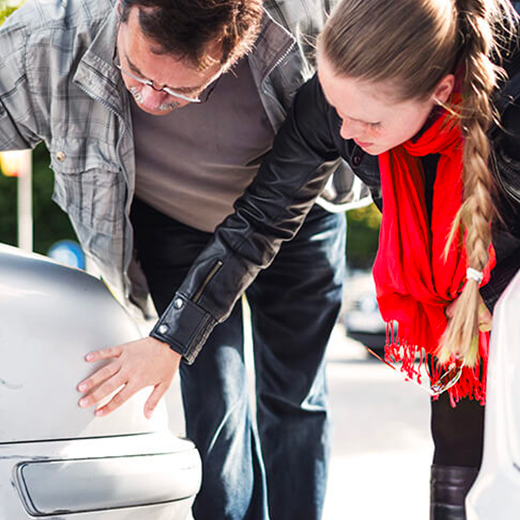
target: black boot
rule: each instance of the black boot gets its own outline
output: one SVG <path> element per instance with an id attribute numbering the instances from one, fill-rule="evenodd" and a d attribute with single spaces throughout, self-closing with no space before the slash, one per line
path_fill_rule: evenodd
<path id="1" fill-rule="evenodd" d="M 478 468 L 473 467 L 455 466 L 442 466 L 433 464 L 431 470 L 430 505 L 430 520 L 466 520 L 465 505 L 465 499 L 478 473 Z"/>

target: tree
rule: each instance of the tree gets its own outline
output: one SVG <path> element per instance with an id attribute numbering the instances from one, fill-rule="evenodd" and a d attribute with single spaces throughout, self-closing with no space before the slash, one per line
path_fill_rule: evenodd
<path id="1" fill-rule="evenodd" d="M 21 2 L 19 2 L 15 5 L 14 6 L 11 2 L 4 0 L 0 0 L 0 25 L 4 22 L 7 17 L 21 5 Z"/>
<path id="2" fill-rule="evenodd" d="M 347 261 L 350 268 L 359 269 L 370 269 L 374 260 L 378 245 L 379 230 L 381 222 L 381 214 L 375 205 L 371 205 L 360 209 L 348 212 L 347 253 Z"/>

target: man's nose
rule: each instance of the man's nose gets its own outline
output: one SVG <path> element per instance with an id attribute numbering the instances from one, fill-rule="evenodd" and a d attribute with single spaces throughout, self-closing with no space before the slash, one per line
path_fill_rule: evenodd
<path id="1" fill-rule="evenodd" d="M 156 108 L 162 104 L 167 96 L 167 94 L 161 91 L 156 90 L 150 86 L 144 85 L 141 91 L 142 105 L 147 108 Z"/>

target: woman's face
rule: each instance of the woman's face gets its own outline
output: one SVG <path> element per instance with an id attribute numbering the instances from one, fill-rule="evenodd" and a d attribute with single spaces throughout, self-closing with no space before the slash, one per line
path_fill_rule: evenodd
<path id="1" fill-rule="evenodd" d="M 453 75 L 447 76 L 441 81 L 433 94 L 424 100 L 416 100 L 396 101 L 395 88 L 390 83 L 361 81 L 353 78 L 336 76 L 325 55 L 320 51 L 318 58 L 318 77 L 328 103 L 334 107 L 342 121 L 340 133 L 343 139 L 352 139 L 366 152 L 371 155 L 377 155 L 387 151 L 403 143 L 413 137 L 422 128 L 435 104 L 446 102 L 453 88 Z"/>

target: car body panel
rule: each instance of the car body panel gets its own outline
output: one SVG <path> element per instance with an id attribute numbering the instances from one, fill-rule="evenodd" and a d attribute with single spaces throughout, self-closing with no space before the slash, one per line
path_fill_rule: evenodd
<path id="1" fill-rule="evenodd" d="M 25 254 L 14 248 L 0 244 L 0 346 L 2 359 L 0 366 L 0 519 L 21 520 L 37 517 L 57 519 L 75 518 L 103 520 L 185 520 L 190 514 L 190 508 L 201 482 L 201 460 L 193 443 L 173 436 L 167 428 L 168 420 L 163 403 L 158 407 L 152 419 L 146 419 L 143 414 L 144 402 L 151 389 L 145 389 L 107 417 L 96 418 L 93 409 L 80 409 L 77 403 L 81 395 L 76 389 L 78 382 L 97 370 L 102 364 L 89 364 L 83 359 L 89 351 L 130 341 L 140 336 L 137 326 L 101 281 L 79 270 L 66 267 L 41 256 Z"/>
<path id="2" fill-rule="evenodd" d="M 493 331 L 491 337 L 488 369 L 483 462 L 478 476 L 466 500 L 467 520 L 515 520 L 519 517 L 520 507 L 520 323 L 518 316 L 520 305 L 520 273 L 518 273 L 508 287 L 496 305 L 493 318 Z"/>

